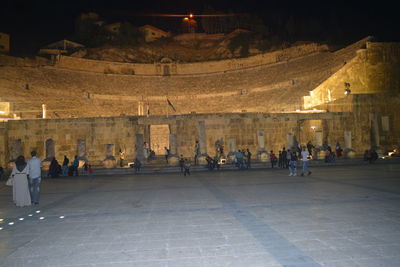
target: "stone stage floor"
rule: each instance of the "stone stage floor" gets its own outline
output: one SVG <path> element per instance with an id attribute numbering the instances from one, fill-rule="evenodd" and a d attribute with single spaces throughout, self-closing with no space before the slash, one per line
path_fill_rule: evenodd
<path id="1" fill-rule="evenodd" d="M 122 175 L 53 179 L 44 179 L 42 186 L 41 203 L 37 206 L 17 209 L 11 202 L 11 188 L 0 184 L 0 218 L 2 218 L 0 236 L 0 266 L 183 266 L 187 267 L 206 266 L 237 266 L 244 267 L 267 266 L 400 266 L 400 164 L 374 165 L 315 167 L 311 176 L 303 177 L 289 177 L 287 170 L 263 170 L 208 172 L 197 172 L 188 177 L 174 173 L 160 174 Z"/>

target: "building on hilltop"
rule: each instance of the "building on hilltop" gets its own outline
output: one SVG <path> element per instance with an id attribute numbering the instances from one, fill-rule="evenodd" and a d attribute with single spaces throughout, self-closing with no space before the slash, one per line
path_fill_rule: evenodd
<path id="1" fill-rule="evenodd" d="M 153 26 L 149 25 L 145 25 L 140 27 L 139 26 L 139 31 L 143 32 L 144 36 L 146 42 L 151 42 L 156 40 L 160 38 L 172 36 L 171 35 L 170 33 Z"/>
<path id="2" fill-rule="evenodd" d="M 85 48 L 85 46 L 81 44 L 71 41 L 65 39 L 47 45 L 39 50 L 39 54 L 44 55 L 50 56 L 53 60 L 55 56 L 62 55 L 69 55 L 81 49 Z"/>
<path id="3" fill-rule="evenodd" d="M 9 53 L 10 49 L 10 38 L 9 34 L 3 33 L 0 32 L 0 53 Z"/>

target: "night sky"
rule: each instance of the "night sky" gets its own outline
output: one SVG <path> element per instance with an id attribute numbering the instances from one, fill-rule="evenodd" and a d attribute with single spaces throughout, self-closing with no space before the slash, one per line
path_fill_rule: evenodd
<path id="1" fill-rule="evenodd" d="M 97 12 L 103 20 L 110 23 L 118 21 L 128 21 L 137 26 L 145 24 L 151 24 L 173 32 L 174 30 L 169 28 L 175 18 L 157 18 L 138 16 L 138 14 L 163 13 L 186 14 L 190 12 L 201 14 L 205 6 L 210 6 L 219 11 L 224 12 L 232 11 L 239 14 L 244 13 L 253 13 L 262 18 L 265 24 L 273 28 L 278 22 L 283 23 L 291 17 L 298 21 L 310 19 L 319 22 L 326 31 L 342 31 L 349 43 L 369 35 L 374 35 L 378 41 L 400 41 L 399 35 L 400 31 L 399 15 L 393 2 L 375 1 L 375 5 L 363 3 L 342 3 L 328 6 L 325 1 L 312 2 L 302 1 L 264 1 L 246 0 L 240 1 L 236 0 L 228 1 L 178 1 L 174 0 L 168 1 L 155 0 L 151 1 L 103 0 L 59 1 L 33 0 L 27 1 L 16 0 L 3 3 L 0 12 L 0 32 L 5 32 L 11 34 L 11 41 L 12 55 L 24 55 L 33 54 L 42 46 L 52 42 L 72 36 L 74 32 L 74 21 L 80 13 L 91 12 Z"/>

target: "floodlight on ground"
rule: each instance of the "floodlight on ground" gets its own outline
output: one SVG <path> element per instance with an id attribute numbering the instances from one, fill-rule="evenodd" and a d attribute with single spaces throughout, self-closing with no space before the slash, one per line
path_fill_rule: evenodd
<path id="1" fill-rule="evenodd" d="M 61 219 L 65 218 L 65 216 L 59 216 L 60 220 Z"/>
<path id="2" fill-rule="evenodd" d="M 42 220 L 46 218 L 45 217 L 41 217 L 38 219 Z"/>
<path id="3" fill-rule="evenodd" d="M 0 227 L 0 230 L 3 230 L 3 227 Z"/>
<path id="4" fill-rule="evenodd" d="M 34 215 L 32 214 L 28 214 L 29 217 L 32 217 Z"/>
<path id="5" fill-rule="evenodd" d="M 38 210 L 37 209 L 36 213 L 40 213 L 42 211 Z"/>
<path id="6" fill-rule="evenodd" d="M 0 223 L 3 222 L 4 219 L 0 218 Z"/>
<path id="7" fill-rule="evenodd" d="M 14 222 L 9 222 L 8 225 L 14 225 Z"/>
<path id="8" fill-rule="evenodd" d="M 23 221 L 25 219 L 22 217 L 18 219 L 21 221 Z"/>

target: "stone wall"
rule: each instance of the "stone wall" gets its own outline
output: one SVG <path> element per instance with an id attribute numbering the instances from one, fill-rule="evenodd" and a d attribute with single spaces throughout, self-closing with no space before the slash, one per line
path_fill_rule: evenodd
<path id="1" fill-rule="evenodd" d="M 394 92 L 400 92 L 400 58 L 400 43 L 377 43 L 367 42 L 366 49 L 359 50 L 357 57 L 348 62 L 338 71 L 310 92 L 309 96 L 304 97 L 304 108 L 312 108 L 318 105 L 346 97 L 344 93 L 346 88 L 344 83 L 349 83 L 349 88 L 352 94 L 372 94 Z"/>
<path id="2" fill-rule="evenodd" d="M 41 158 L 46 157 L 46 140 L 53 139 L 55 147 L 55 155 L 60 161 L 65 154 L 71 158 L 78 153 L 78 141 L 84 142 L 86 149 L 85 157 L 94 165 L 101 165 L 107 154 L 108 147 L 114 147 L 114 153 L 124 148 L 128 161 L 134 160 L 137 149 L 143 146 L 136 143 L 137 134 L 141 134 L 146 142 L 150 140 L 150 125 L 169 125 L 170 133 L 177 136 L 177 153 L 189 158 L 193 158 L 193 149 L 195 141 L 200 139 L 205 146 L 203 151 L 211 155 L 215 155 L 215 144 L 217 140 L 224 143 L 225 153 L 229 152 L 229 140 L 235 140 L 237 150 L 249 148 L 255 157 L 260 149 L 279 151 L 284 146 L 288 147 L 288 134 L 301 144 L 311 141 L 316 145 L 317 139 L 317 132 L 321 132 L 321 140 L 327 141 L 332 147 L 338 140 L 341 144 L 345 143 L 344 134 L 346 130 L 351 133 L 352 148 L 360 155 L 364 149 L 369 148 L 373 142 L 374 131 L 372 130 L 370 114 L 377 113 L 380 143 L 380 147 L 391 148 L 400 143 L 400 123 L 397 110 L 382 105 L 378 109 L 373 100 L 375 96 L 366 96 L 362 98 L 353 98 L 351 102 L 354 106 L 352 112 L 304 113 L 276 114 L 257 113 L 237 114 L 202 114 L 137 117 L 84 118 L 76 119 L 45 119 L 8 121 L 0 124 L 0 146 L 2 150 L 0 154 L 1 164 L 5 165 L 13 156 L 20 153 L 28 157 L 30 150 L 37 150 Z M 383 129 L 384 117 L 388 117 L 389 129 Z M 259 146 L 258 132 L 262 132 L 263 146 Z M 396 103 L 399 99 L 398 95 L 389 97 Z M 204 125 L 204 132 L 200 131 L 201 121 Z"/>

